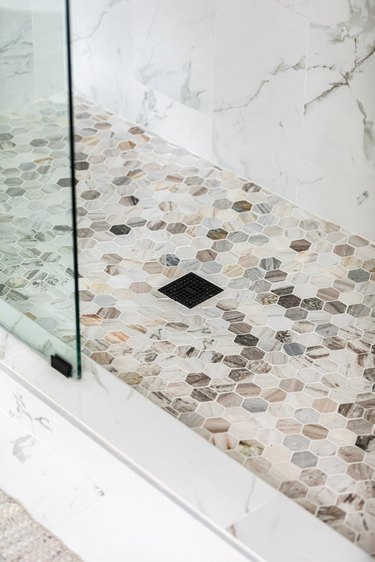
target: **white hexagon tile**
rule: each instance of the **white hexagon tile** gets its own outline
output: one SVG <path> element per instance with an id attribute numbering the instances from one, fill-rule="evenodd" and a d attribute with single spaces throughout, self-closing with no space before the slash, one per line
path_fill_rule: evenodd
<path id="1" fill-rule="evenodd" d="M 82 99 L 76 99 L 76 166 L 78 196 L 82 327 L 84 351 L 103 366 L 232 457 L 371 554 L 375 552 L 375 429 L 375 248 L 369 241 L 315 216 L 269 192 Z M 189 273 L 193 273 L 218 287 L 222 291 L 190 309 L 158 290 Z M 28 177 L 23 184 L 12 182 L 9 198 L 25 205 Z M 11 302 L 18 290 L 7 285 L 8 272 L 2 270 L 3 296 Z M 17 180 L 35 156 L 31 151 L 11 175 Z M 56 184 L 62 192 L 68 181 L 61 176 Z M 22 308 L 33 307 L 32 290 Z"/>

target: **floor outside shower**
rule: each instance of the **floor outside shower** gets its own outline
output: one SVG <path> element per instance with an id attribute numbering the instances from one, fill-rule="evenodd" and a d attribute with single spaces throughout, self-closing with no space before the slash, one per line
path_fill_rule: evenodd
<path id="1" fill-rule="evenodd" d="M 77 160 L 83 348 L 92 358 L 197 432 L 369 552 L 374 552 L 375 504 L 373 424 L 375 420 L 375 400 L 372 391 L 375 378 L 375 282 L 375 248 L 361 237 L 352 236 L 334 224 L 319 220 L 278 197 L 215 166 L 80 99 L 76 105 Z M 69 328 L 65 315 L 69 284 L 58 281 L 61 271 L 68 280 L 63 248 L 50 262 L 42 254 L 46 247 L 38 246 L 38 255 L 33 257 L 35 243 L 64 246 L 64 237 L 69 228 L 68 216 L 64 222 L 63 200 L 51 202 L 51 235 L 38 236 L 38 224 L 17 220 L 12 223 L 17 229 L 30 228 L 30 237 L 21 244 L 29 259 L 37 260 L 39 267 L 26 276 L 15 262 L 2 265 L 3 296 L 12 302 L 20 290 L 29 292 L 23 305 L 25 313 L 34 314 L 45 295 L 34 276 L 53 286 L 60 316 L 56 321 L 39 319 L 49 329 L 69 340 Z M 157 290 L 191 271 L 223 289 L 222 293 L 189 310 Z M 25 179 L 25 194 L 18 181 L 20 173 L 13 170 L 10 191 L 4 204 L 23 217 L 30 179 Z M 55 153 L 49 163 L 55 198 L 64 187 Z M 46 155 L 49 146 L 36 146 L 32 157 Z M 35 138 L 43 137 L 39 121 L 35 121 Z M 42 111 L 53 112 L 51 107 L 41 104 Z M 43 307 L 48 319 L 48 302 Z"/>

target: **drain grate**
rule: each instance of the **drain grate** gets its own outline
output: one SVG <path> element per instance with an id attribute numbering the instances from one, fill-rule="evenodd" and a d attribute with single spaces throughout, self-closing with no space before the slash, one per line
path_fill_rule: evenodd
<path id="1" fill-rule="evenodd" d="M 174 300 L 182 304 L 188 308 L 192 308 L 223 291 L 224 290 L 193 273 L 188 273 L 188 274 L 178 279 L 159 289 L 159 291 Z"/>

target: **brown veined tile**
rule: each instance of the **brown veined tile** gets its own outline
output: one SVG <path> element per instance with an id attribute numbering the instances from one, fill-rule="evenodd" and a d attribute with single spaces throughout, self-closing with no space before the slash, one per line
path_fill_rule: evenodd
<path id="1" fill-rule="evenodd" d="M 338 413 L 347 418 L 361 418 L 364 412 L 364 408 L 355 403 L 346 403 L 344 404 L 340 404 L 338 408 Z"/>
<path id="2" fill-rule="evenodd" d="M 292 328 L 293 331 L 299 334 L 303 334 L 312 332 L 315 328 L 315 324 L 314 324 L 308 320 L 303 319 L 293 323 Z"/>
<path id="3" fill-rule="evenodd" d="M 301 429 L 302 428 L 302 424 L 292 418 L 286 418 L 284 419 L 279 420 L 276 424 L 276 428 L 283 433 L 288 434 L 298 433 Z"/>
<path id="4" fill-rule="evenodd" d="M 210 382 L 211 378 L 204 373 L 200 372 L 201 373 L 189 373 L 185 380 L 188 384 L 194 387 L 203 387 L 207 386 Z"/>
<path id="5" fill-rule="evenodd" d="M 285 392 L 279 388 L 270 388 L 272 389 L 267 389 L 262 391 L 261 396 L 266 401 L 271 403 L 276 402 L 280 402 L 284 400 L 286 396 L 286 392 Z"/>
<path id="6" fill-rule="evenodd" d="M 359 405 L 366 409 L 375 407 L 375 397 L 374 393 L 370 392 L 365 392 L 367 393 L 362 393 L 357 395 L 357 399 L 356 400 Z"/>
<path id="7" fill-rule="evenodd" d="M 270 270 L 266 272 L 265 279 L 266 279 L 272 283 L 280 282 L 285 280 L 287 276 L 287 273 L 279 269 L 273 269 L 275 270 Z"/>
<path id="8" fill-rule="evenodd" d="M 366 500 L 368 499 L 375 498 L 375 482 L 374 480 L 370 480 L 368 481 L 361 481 L 357 482 L 355 489 L 356 493 L 362 497 Z"/>
<path id="9" fill-rule="evenodd" d="M 191 397 L 197 401 L 198 402 L 207 402 L 215 400 L 217 396 L 217 392 L 212 389 L 213 388 L 205 387 L 200 387 L 198 388 L 194 388 L 191 393 Z"/>
<path id="10" fill-rule="evenodd" d="M 371 347 L 370 343 L 360 339 L 354 339 L 350 341 L 349 341 L 347 345 L 347 348 L 355 353 L 359 355 L 368 353 L 371 351 Z"/>
<path id="11" fill-rule="evenodd" d="M 230 423 L 224 419 L 219 417 L 215 418 L 207 419 L 203 427 L 212 433 L 222 433 L 227 431 L 230 427 Z"/>
<path id="12" fill-rule="evenodd" d="M 371 382 L 375 382 L 375 368 L 367 368 L 369 369 L 365 369 L 363 373 L 364 378 Z"/>
<path id="13" fill-rule="evenodd" d="M 336 279 L 334 280 L 332 285 L 334 289 L 338 290 L 340 292 L 347 292 L 352 291 L 355 287 L 355 283 L 349 279 L 341 278 L 340 279 Z"/>
<path id="14" fill-rule="evenodd" d="M 257 347 L 251 346 L 253 347 L 244 347 L 242 351 L 241 352 L 241 357 L 243 357 L 249 361 L 251 362 L 256 361 L 260 361 L 265 356 L 265 352 Z M 251 365 L 249 362 L 249 367 L 251 367 Z"/>
<path id="15" fill-rule="evenodd" d="M 127 342 L 129 338 L 129 336 L 125 333 L 121 331 L 114 331 L 110 332 L 107 332 L 105 336 L 104 337 L 109 343 L 114 344 L 119 344 Z"/>
<path id="16" fill-rule="evenodd" d="M 358 318 L 361 317 L 368 316 L 370 312 L 370 309 L 366 306 L 362 304 L 354 304 L 348 306 L 347 313 L 354 317 Z"/>
<path id="17" fill-rule="evenodd" d="M 252 326 L 251 325 L 244 322 L 232 322 L 228 328 L 228 330 L 234 333 L 235 334 L 249 334 L 252 328 Z"/>
<path id="18" fill-rule="evenodd" d="M 316 332 L 320 335 L 324 337 L 331 336 L 335 336 L 338 334 L 339 328 L 336 326 L 330 323 L 326 323 L 322 324 L 318 324 L 316 328 Z"/>
<path id="19" fill-rule="evenodd" d="M 318 424 L 305 424 L 302 430 L 302 433 L 307 437 L 311 439 L 324 439 L 328 434 L 328 430 L 324 427 Z"/>
<path id="20" fill-rule="evenodd" d="M 246 367 L 248 361 L 239 355 L 228 355 L 223 358 L 223 363 L 229 367 L 234 369 Z"/>
<path id="21" fill-rule="evenodd" d="M 82 314 L 80 318 L 80 322 L 85 326 L 95 326 L 99 325 L 103 322 L 103 318 L 102 318 L 96 314 Z"/>
<path id="22" fill-rule="evenodd" d="M 336 246 L 333 251 L 336 254 L 342 257 L 350 256 L 354 254 L 354 247 L 348 244 L 342 244 L 337 246 Z"/>
<path id="23" fill-rule="evenodd" d="M 133 372 L 122 372 L 118 373 L 115 374 L 118 378 L 131 386 L 136 386 L 140 384 L 142 382 L 143 378 L 139 373 Z"/>
<path id="24" fill-rule="evenodd" d="M 336 506 L 322 506 L 318 509 L 317 516 L 322 522 L 332 525 L 336 525 L 344 522 L 345 517 L 346 513 L 340 508 Z"/>
<path id="25" fill-rule="evenodd" d="M 114 357 L 110 354 L 109 353 L 104 351 L 99 351 L 101 352 L 95 352 L 90 355 L 90 358 L 96 362 L 101 365 L 109 365 L 114 361 Z"/>
<path id="26" fill-rule="evenodd" d="M 311 501 L 310 501 L 308 497 L 304 497 L 306 498 L 298 498 L 295 500 L 297 504 L 301 506 L 304 509 L 313 515 L 315 515 L 317 510 L 317 508 L 316 504 Z"/>
<path id="27" fill-rule="evenodd" d="M 373 424 L 369 422 L 365 419 L 361 418 L 362 419 L 353 419 L 348 421 L 346 425 L 347 429 L 358 435 L 366 434 L 371 432 L 373 428 Z"/>
<path id="28" fill-rule="evenodd" d="M 363 267 L 366 271 L 370 271 L 368 272 L 373 273 L 375 272 L 375 259 L 371 259 L 364 262 Z"/>
<path id="29" fill-rule="evenodd" d="M 326 505 L 335 505 L 337 498 L 337 494 L 326 485 L 320 486 L 314 486 L 310 487 L 308 492 L 307 497 L 317 505 L 319 506 Z"/>
<path id="30" fill-rule="evenodd" d="M 236 390 L 237 393 L 244 397 L 250 397 L 257 396 L 261 393 L 261 388 L 257 385 L 253 383 L 249 382 L 251 383 L 241 383 L 237 385 Z"/>
<path id="31" fill-rule="evenodd" d="M 318 398 L 313 401 L 312 406 L 315 409 L 322 413 L 335 412 L 337 408 L 337 403 L 334 401 L 328 398 Z"/>
<path id="32" fill-rule="evenodd" d="M 375 551 L 373 535 L 374 535 L 373 531 L 361 531 L 358 535 L 358 536 L 355 540 L 358 547 L 363 549 L 366 553 L 367 552 L 373 556 L 375 555 Z"/>
<path id="33" fill-rule="evenodd" d="M 357 447 L 368 453 L 374 453 L 375 451 L 375 435 L 359 435 L 357 438 L 355 443 Z M 371 420 L 371 422 L 373 428 L 373 423 Z"/>
<path id="34" fill-rule="evenodd" d="M 187 397 L 179 397 L 173 401 L 171 405 L 173 409 L 180 413 L 194 412 L 196 409 L 198 404 L 194 399 Z"/>
<path id="35" fill-rule="evenodd" d="M 254 374 L 248 369 L 244 368 L 240 368 L 236 369 L 232 369 L 229 374 L 228 378 L 235 382 L 244 381 L 249 381 L 253 379 L 254 378 Z"/>
<path id="36" fill-rule="evenodd" d="M 204 417 L 196 413 L 186 413 L 180 415 L 179 420 L 187 426 L 193 428 L 201 427 L 206 419 Z"/>
<path id="37" fill-rule="evenodd" d="M 362 510 L 365 502 L 361 497 L 354 493 L 343 493 L 338 496 L 337 501 L 337 506 L 347 512 L 353 512 Z"/>
<path id="38" fill-rule="evenodd" d="M 348 242 L 348 243 L 356 248 L 359 247 L 366 246 L 370 243 L 367 240 L 358 235 L 353 235 L 349 237 Z"/>
<path id="39" fill-rule="evenodd" d="M 290 248 L 296 251 L 296 252 L 300 252 L 305 251 L 309 249 L 312 243 L 304 239 L 297 239 L 299 240 L 295 240 L 290 244 Z"/>
<path id="40" fill-rule="evenodd" d="M 260 267 L 265 270 L 267 271 L 278 270 L 281 264 L 281 261 L 276 258 L 272 257 L 268 257 L 270 258 L 262 258 L 260 262 Z"/>
<path id="41" fill-rule="evenodd" d="M 113 307 L 103 307 L 98 310 L 97 315 L 102 318 L 106 320 L 111 320 L 116 319 L 120 316 L 121 312 L 117 309 Z"/>
<path id="42" fill-rule="evenodd" d="M 362 532 L 367 532 L 372 533 L 372 537 L 374 535 L 375 527 L 375 518 L 363 511 L 353 512 L 348 514 L 346 519 L 346 523 L 352 528 L 360 532 L 360 536 Z"/>
<path id="43" fill-rule="evenodd" d="M 291 378 L 287 378 L 289 379 L 284 379 L 280 381 L 280 388 L 281 388 L 287 392 L 298 392 L 304 389 L 304 383 L 297 379 Z"/>
<path id="44" fill-rule="evenodd" d="M 264 477 L 269 473 L 272 466 L 271 462 L 261 456 L 255 456 L 246 460 L 245 465 L 248 469 L 257 474 Z"/>
<path id="45" fill-rule="evenodd" d="M 347 342 L 343 339 L 337 336 L 328 336 L 322 339 L 322 345 L 326 347 L 330 350 L 337 350 L 344 349 L 346 346 Z"/>
<path id="46" fill-rule="evenodd" d="M 308 490 L 306 486 L 302 483 L 297 480 L 292 481 L 286 481 L 281 484 L 279 490 L 288 497 L 292 499 L 302 498 L 306 496 Z"/>
<path id="47" fill-rule="evenodd" d="M 324 301 L 333 301 L 337 300 L 340 294 L 339 290 L 337 290 L 331 287 L 326 287 L 328 288 L 322 288 L 318 290 L 317 295 L 318 298 Z"/>
<path id="48" fill-rule="evenodd" d="M 356 480 L 369 480 L 373 478 L 374 473 L 374 469 L 362 462 L 357 463 L 353 463 L 348 466 L 347 470 L 347 474 Z"/>
<path id="49" fill-rule="evenodd" d="M 310 469 L 302 469 L 300 476 L 300 480 L 304 483 L 309 487 L 321 486 L 325 484 L 327 479 L 327 475 L 318 468 L 312 468 Z"/>
<path id="50" fill-rule="evenodd" d="M 347 308 L 345 304 L 339 301 L 329 301 L 324 305 L 323 309 L 330 314 L 334 315 L 337 314 L 342 314 L 346 311 L 346 307 Z"/>
<path id="51" fill-rule="evenodd" d="M 238 394 L 232 392 L 230 393 L 226 393 L 222 394 L 217 398 L 217 402 L 226 408 L 239 406 L 242 404 L 243 400 Z"/>
<path id="52" fill-rule="evenodd" d="M 207 250 L 201 250 L 197 252 L 196 257 L 200 262 L 210 262 L 215 260 L 218 254 L 214 250 L 210 249 L 205 249 Z"/>

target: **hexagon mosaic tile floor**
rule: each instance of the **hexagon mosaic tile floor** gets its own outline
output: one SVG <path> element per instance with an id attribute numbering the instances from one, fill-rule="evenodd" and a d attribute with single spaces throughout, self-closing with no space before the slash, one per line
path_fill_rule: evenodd
<path id="1" fill-rule="evenodd" d="M 79 220 L 82 330 L 85 353 L 195 431 L 371 554 L 375 552 L 375 390 L 375 247 L 366 240 L 314 216 L 275 195 L 85 101 L 76 100 L 76 160 Z M 218 294 L 189 309 L 158 290 L 191 272 L 222 289 Z"/>

